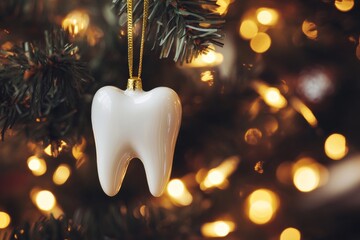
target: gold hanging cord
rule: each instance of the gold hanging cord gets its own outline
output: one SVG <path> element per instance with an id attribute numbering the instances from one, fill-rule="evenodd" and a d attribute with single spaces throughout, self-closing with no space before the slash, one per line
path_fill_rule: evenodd
<path id="1" fill-rule="evenodd" d="M 138 70 L 138 75 L 134 77 L 133 74 L 133 63 L 134 59 L 133 55 L 133 0 L 127 0 L 127 26 L 128 48 L 128 58 L 129 76 L 127 88 L 133 90 L 137 89 L 141 90 L 142 89 L 141 78 L 142 68 L 143 54 L 145 39 L 145 33 L 148 15 L 149 1 L 150 0 L 144 0 L 143 11 L 143 16 L 141 36 L 140 51 Z"/>

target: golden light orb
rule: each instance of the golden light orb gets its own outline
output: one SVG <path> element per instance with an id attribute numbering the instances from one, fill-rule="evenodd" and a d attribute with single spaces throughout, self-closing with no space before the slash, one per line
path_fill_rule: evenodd
<path id="1" fill-rule="evenodd" d="M 9 214 L 5 212 L 1 211 L 0 212 L 0 229 L 4 229 L 8 227 L 11 221 L 11 218 Z"/>
<path id="2" fill-rule="evenodd" d="M 339 160 L 346 156 L 347 152 L 348 154 L 348 149 L 345 136 L 344 136 L 340 134 L 336 133 L 331 135 L 326 139 L 324 146 L 324 149 L 327 156 L 332 159 L 335 160 Z"/>
<path id="3" fill-rule="evenodd" d="M 49 211 L 54 208 L 56 203 L 56 199 L 52 192 L 51 192 L 47 190 L 42 190 L 37 193 L 35 197 L 35 202 L 38 208 L 41 210 L 45 211 Z"/>
<path id="4" fill-rule="evenodd" d="M 253 51 L 257 53 L 263 53 L 267 51 L 270 48 L 271 44 L 271 39 L 269 35 L 265 33 L 261 32 L 260 32 L 253 37 L 250 42 L 250 46 Z"/>
<path id="5" fill-rule="evenodd" d="M 227 236 L 230 232 L 234 231 L 235 227 L 235 226 L 234 222 L 230 221 L 226 221 L 220 220 L 218 221 L 202 224 L 201 231 L 204 237 L 215 237 L 213 238 L 223 237 Z"/>
<path id="6" fill-rule="evenodd" d="M 257 35 L 258 31 L 258 27 L 256 23 L 254 21 L 250 20 L 245 20 L 241 23 L 239 31 L 241 37 L 247 40 L 250 39 L 251 39 Z"/>
<path id="7" fill-rule="evenodd" d="M 65 183 L 68 179 L 70 177 L 71 171 L 71 167 L 66 164 L 61 164 L 55 171 L 53 175 L 53 182 L 57 185 L 61 185 Z"/>
<path id="8" fill-rule="evenodd" d="M 320 173 L 318 167 L 317 169 L 314 165 L 311 165 L 307 166 L 303 166 L 296 169 L 293 178 L 293 182 L 295 186 L 299 191 L 304 192 L 308 192 L 312 191 L 318 187 L 320 183 Z"/>
<path id="9" fill-rule="evenodd" d="M 285 229 L 282 232 L 280 236 L 280 240 L 300 240 L 301 238 L 301 234 L 299 230 L 295 228 L 290 227 Z"/>
<path id="10" fill-rule="evenodd" d="M 277 195 L 271 191 L 267 189 L 258 189 L 249 195 L 248 200 L 247 198 L 248 204 L 248 209 L 247 213 L 249 218 L 253 223 L 261 225 L 264 224 L 268 223 L 273 217 L 279 205 L 279 201 Z"/>
<path id="11" fill-rule="evenodd" d="M 355 3 L 355 1 L 353 0 L 335 0 L 335 2 L 334 3 L 336 8 L 340 11 L 345 12 L 349 11 L 354 7 Z"/>
<path id="12" fill-rule="evenodd" d="M 273 9 L 269 8 L 259 8 L 256 12 L 256 16 L 259 23 L 260 23 L 267 26 L 271 26 L 275 25 L 278 21 L 279 15 L 277 11 Z"/>
<path id="13" fill-rule="evenodd" d="M 47 169 L 47 166 L 45 160 L 36 156 L 32 156 L 27 159 L 27 163 L 28 167 L 32 172 L 35 176 L 40 176 L 46 173 Z"/>
<path id="14" fill-rule="evenodd" d="M 302 31 L 308 38 L 313 40 L 317 38 L 318 36 L 318 32 L 317 27 L 315 23 L 307 20 L 304 20 L 302 24 Z"/>

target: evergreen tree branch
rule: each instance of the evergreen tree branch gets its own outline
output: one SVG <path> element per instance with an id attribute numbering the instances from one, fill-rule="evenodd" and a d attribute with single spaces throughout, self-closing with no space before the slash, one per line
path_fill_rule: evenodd
<path id="1" fill-rule="evenodd" d="M 216 0 L 155 0 L 150 1 L 147 34 L 147 40 L 152 42 L 152 50 L 160 48 L 160 58 L 168 58 L 171 52 L 174 52 L 173 61 L 185 62 L 189 62 L 195 57 L 206 50 L 212 44 L 222 46 L 222 40 L 224 36 L 222 29 L 225 22 L 222 16 L 211 10 L 217 8 Z M 114 0 L 114 5 L 119 14 L 121 27 L 126 25 L 126 0 Z M 137 1 L 134 6 L 135 22 L 140 21 L 142 9 L 140 6 L 140 1 Z"/>
<path id="2" fill-rule="evenodd" d="M 65 138 L 74 138 L 73 134 L 70 130 L 74 127 L 78 110 L 78 104 L 80 100 L 86 84 L 92 79 L 89 74 L 85 63 L 78 60 L 78 48 L 71 44 L 66 43 L 66 37 L 63 31 L 59 30 L 45 33 L 45 44 L 38 44 L 25 42 L 22 47 L 14 46 L 10 49 L 1 49 L 0 54 L 0 118 L 1 138 L 4 139 L 5 132 L 17 123 L 19 128 L 24 128 L 31 140 L 37 141 L 41 141 L 45 144 L 52 144 L 56 145 Z"/>

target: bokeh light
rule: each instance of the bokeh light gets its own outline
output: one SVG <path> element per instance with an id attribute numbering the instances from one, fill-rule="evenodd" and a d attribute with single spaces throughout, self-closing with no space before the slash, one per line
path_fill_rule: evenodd
<path id="1" fill-rule="evenodd" d="M 227 236 L 230 232 L 234 231 L 235 227 L 235 223 L 231 221 L 226 221 L 220 220 L 218 221 L 202 224 L 201 231 L 204 237 L 223 237 Z"/>
<path id="2" fill-rule="evenodd" d="M 257 53 L 263 53 L 267 51 L 270 48 L 271 44 L 271 39 L 269 35 L 266 33 L 260 32 L 254 36 L 251 40 L 250 42 L 250 46 L 253 51 Z"/>
<path id="3" fill-rule="evenodd" d="M 44 211 L 48 211 L 52 210 L 55 206 L 56 202 L 56 199 L 52 192 L 51 192 L 47 190 L 41 190 L 35 194 L 35 201 L 36 205 L 39 209 Z"/>
<path id="4" fill-rule="evenodd" d="M 294 186 L 301 192 L 309 192 L 314 190 L 320 186 L 324 185 L 328 180 L 328 170 L 322 165 L 313 159 L 308 157 L 304 157 L 295 162 L 292 166 L 292 178 Z"/>
<path id="5" fill-rule="evenodd" d="M 236 156 L 232 156 L 223 161 L 218 167 L 209 170 L 205 177 L 202 180 L 200 184 L 200 188 L 203 190 L 216 187 L 221 188 L 223 188 L 223 186 L 227 181 L 228 176 L 230 176 L 236 169 L 240 161 L 240 159 Z"/>
<path id="6" fill-rule="evenodd" d="M 62 28 L 67 31 L 72 35 L 74 36 L 76 35 L 85 33 L 89 25 L 90 20 L 89 16 L 87 12 L 83 10 L 75 10 L 73 11 L 72 11 L 66 16 L 62 22 Z"/>
<path id="7" fill-rule="evenodd" d="M 317 38 L 318 36 L 318 32 L 317 27 L 315 23 L 307 20 L 304 20 L 302 24 L 302 31 L 308 38 L 313 40 Z"/>
<path id="8" fill-rule="evenodd" d="M 339 160 L 346 156 L 348 149 L 345 136 L 344 136 L 340 134 L 336 133 L 331 135 L 326 139 L 324 147 L 326 155 L 330 158 L 334 160 Z"/>
<path id="9" fill-rule="evenodd" d="M 250 20 L 245 20 L 241 23 L 239 31 L 241 37 L 248 40 L 249 39 L 251 39 L 257 35 L 258 31 L 258 27 L 256 23 L 254 21 Z"/>
<path id="10" fill-rule="evenodd" d="M 222 63 L 224 58 L 223 55 L 224 54 L 219 53 L 214 50 L 213 51 L 213 47 L 209 47 L 209 50 L 206 52 L 202 54 L 201 54 L 197 57 L 190 63 L 184 65 L 184 66 L 193 67 L 211 67 L 216 66 Z"/>
<path id="11" fill-rule="evenodd" d="M 248 207 L 247 213 L 250 220 L 254 223 L 259 225 L 268 223 L 274 216 L 279 206 L 279 200 L 277 195 L 273 192 L 267 189 L 258 189 L 249 195 L 247 202 Z"/>
<path id="12" fill-rule="evenodd" d="M 273 9 L 269 8 L 259 8 L 256 12 L 256 16 L 259 23 L 260 23 L 267 26 L 271 26 L 275 25 L 278 21 L 279 15 L 277 11 Z"/>
<path id="13" fill-rule="evenodd" d="M 294 109 L 296 111 L 303 116 L 306 121 L 313 127 L 316 127 L 318 123 L 317 119 L 311 110 L 299 99 L 295 97 L 291 98 L 291 105 Z"/>
<path id="14" fill-rule="evenodd" d="M 32 171 L 33 175 L 38 176 L 40 176 L 46 173 L 47 169 L 47 166 L 45 160 L 36 156 L 32 156 L 28 158 L 27 161 L 28 168 Z"/>
<path id="15" fill-rule="evenodd" d="M 261 141 L 262 137 L 262 132 L 257 128 L 251 128 L 247 130 L 244 136 L 244 138 L 247 143 L 251 145 L 256 145 Z"/>
<path id="16" fill-rule="evenodd" d="M 220 14 L 221 15 L 223 15 L 227 13 L 229 5 L 230 5 L 231 1 L 232 0 L 217 0 L 216 3 L 218 6 L 216 10 L 216 12 Z"/>
<path id="17" fill-rule="evenodd" d="M 295 228 L 290 227 L 285 229 L 282 232 L 280 236 L 280 240 L 300 240 L 301 238 L 301 234 L 299 230 Z"/>
<path id="18" fill-rule="evenodd" d="M 193 200 L 193 198 L 192 196 L 184 184 L 180 179 L 173 179 L 168 183 L 167 188 L 167 192 L 171 199 L 174 204 L 182 206 L 187 206 L 191 204 Z"/>
<path id="19" fill-rule="evenodd" d="M 11 218 L 9 214 L 5 212 L 1 211 L 0 212 L 0 229 L 4 229 L 8 227 L 11 221 Z"/>
<path id="20" fill-rule="evenodd" d="M 210 86 L 212 86 L 214 83 L 214 77 L 212 71 L 208 70 L 201 73 L 201 81 L 206 83 Z"/>
<path id="21" fill-rule="evenodd" d="M 53 175 L 53 182 L 57 185 L 61 185 L 65 183 L 68 179 L 70 177 L 71 171 L 71 167 L 66 164 L 61 164 L 55 171 Z"/>
<path id="22" fill-rule="evenodd" d="M 264 95 L 264 101 L 269 105 L 276 108 L 282 108 L 286 106 L 287 104 L 287 103 L 286 99 L 285 99 L 277 88 L 276 88 L 271 87 L 267 89 Z"/>
<path id="23" fill-rule="evenodd" d="M 335 2 L 334 3 L 336 8 L 340 11 L 345 12 L 349 11 L 354 7 L 355 3 L 355 1 L 353 0 L 335 0 Z"/>
<path id="24" fill-rule="evenodd" d="M 315 189 L 319 186 L 320 180 L 320 174 L 317 168 L 316 168 L 309 166 L 304 166 L 297 169 L 296 170 L 293 179 L 294 184 L 299 191 L 304 192 L 309 192 Z"/>

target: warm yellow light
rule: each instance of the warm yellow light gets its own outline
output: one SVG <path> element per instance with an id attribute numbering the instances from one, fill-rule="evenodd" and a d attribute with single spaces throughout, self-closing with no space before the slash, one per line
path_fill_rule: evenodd
<path id="1" fill-rule="evenodd" d="M 212 49 L 210 48 L 208 51 L 202 54 L 201 54 L 197 57 L 190 63 L 185 65 L 185 66 L 194 67 L 211 67 L 216 66 L 222 63 L 223 61 L 223 55 L 220 53 L 216 52 Z"/>
<path id="2" fill-rule="evenodd" d="M 303 166 L 296 169 L 293 177 L 293 181 L 295 186 L 299 191 L 304 192 L 308 192 L 312 191 L 318 187 L 320 183 L 320 174 L 319 169 L 311 165 L 307 166 Z"/>
<path id="3" fill-rule="evenodd" d="M 288 228 L 284 229 L 280 236 L 280 240 L 300 240 L 301 238 L 301 234 L 299 230 L 295 228 L 289 227 L 291 228 Z"/>
<path id="4" fill-rule="evenodd" d="M 277 108 L 282 108 L 286 106 L 287 105 L 287 101 L 280 92 L 277 88 L 271 87 L 267 89 L 266 89 L 264 93 L 264 99 L 265 103 L 272 107 Z"/>
<path id="5" fill-rule="evenodd" d="M 248 216 L 250 220 L 256 224 L 264 224 L 269 222 L 273 217 L 279 205 L 279 201 L 277 195 L 271 191 L 266 189 L 261 189 L 254 191 L 248 198 Z"/>
<path id="6" fill-rule="evenodd" d="M 49 156 L 53 156 L 53 154 L 51 148 L 51 144 L 49 144 L 44 150 L 45 153 Z M 65 141 L 61 140 L 60 144 L 57 150 L 59 151 L 57 152 L 61 152 L 64 147 L 68 145 L 67 144 Z"/>
<path id="7" fill-rule="evenodd" d="M 183 194 L 185 186 L 184 185 L 182 181 L 178 179 L 174 179 L 170 181 L 167 187 L 167 190 L 170 196 L 175 197 L 179 197 Z"/>
<path id="8" fill-rule="evenodd" d="M 318 123 L 316 118 L 315 116 L 309 108 L 299 99 L 295 97 L 294 96 L 291 100 L 291 104 L 294 109 L 303 116 L 306 121 L 313 127 L 316 127 Z"/>
<path id="9" fill-rule="evenodd" d="M 258 22 L 264 25 L 269 26 L 275 25 L 277 23 L 279 16 L 278 12 L 276 10 L 268 8 L 259 8 L 257 11 L 256 15 Z"/>
<path id="10" fill-rule="evenodd" d="M 63 184 L 67 181 L 70 176 L 71 172 L 71 170 L 69 166 L 65 164 L 61 164 L 55 171 L 53 175 L 53 182 L 58 185 L 62 185 Z"/>
<path id="11" fill-rule="evenodd" d="M 8 227 L 11 221 L 11 219 L 8 213 L 1 211 L 0 212 L 0 229 L 4 229 Z"/>
<path id="12" fill-rule="evenodd" d="M 235 227 L 235 226 L 234 222 L 230 221 L 225 221 L 219 220 L 221 221 L 217 221 L 203 224 L 201 228 L 201 231 L 204 237 L 223 237 L 227 236 L 230 232 L 234 231 Z"/>
<path id="13" fill-rule="evenodd" d="M 225 14 L 226 13 L 231 2 L 230 0 L 217 0 L 216 4 L 218 5 L 218 9 L 217 7 L 216 12 L 220 14 L 221 15 Z"/>
<path id="14" fill-rule="evenodd" d="M 249 212 L 249 219 L 253 222 L 257 224 L 264 224 L 270 221 L 274 213 L 274 211 L 270 203 L 266 201 L 256 201 L 256 202 L 250 205 Z"/>
<path id="15" fill-rule="evenodd" d="M 49 211 L 53 209 L 56 203 L 56 201 L 55 197 L 50 191 L 46 190 L 41 190 L 43 191 L 39 191 L 35 196 L 35 202 L 37 206 L 40 210 Z"/>
<path id="16" fill-rule="evenodd" d="M 213 82 L 214 78 L 213 73 L 209 70 L 202 72 L 201 75 L 201 80 L 202 82 L 206 82 L 209 86 L 212 86 L 214 82 L 214 80 Z"/>
<path id="17" fill-rule="evenodd" d="M 349 11 L 353 8 L 355 3 L 354 0 L 335 0 L 335 4 L 334 2 L 336 8 L 340 11 L 345 12 Z"/>
<path id="18" fill-rule="evenodd" d="M 261 32 L 257 34 L 253 37 L 250 42 L 250 46 L 253 51 L 257 53 L 263 53 L 267 51 L 270 48 L 271 44 L 271 39 L 269 35 L 265 33 Z"/>
<path id="19" fill-rule="evenodd" d="M 258 27 L 256 23 L 254 21 L 250 20 L 245 20 L 241 23 L 240 27 L 239 32 L 242 38 L 247 39 L 251 39 L 256 36 L 256 35 L 258 32 Z"/>
<path id="20" fill-rule="evenodd" d="M 283 108 L 287 106 L 287 102 L 286 98 L 282 95 L 278 89 L 274 87 L 270 87 L 265 83 L 261 81 L 255 81 L 251 84 L 254 89 L 261 96 L 265 103 L 271 107 L 278 108 L 278 109 Z"/>
<path id="21" fill-rule="evenodd" d="M 66 29 L 70 34 L 74 36 L 78 34 L 82 34 L 85 32 L 89 25 L 90 20 L 89 16 L 87 12 L 82 10 L 74 10 L 69 13 L 64 19 L 62 23 L 62 27 L 65 31 Z"/>
<path id="22" fill-rule="evenodd" d="M 171 199 L 175 204 L 183 206 L 187 206 L 191 204 L 193 199 L 192 195 L 190 193 L 184 184 L 180 179 L 174 179 L 170 181 L 167 186 L 167 192 Z"/>
<path id="23" fill-rule="evenodd" d="M 326 155 L 330 158 L 334 160 L 339 160 L 343 158 L 347 154 L 348 150 L 346 143 L 346 137 L 340 134 L 332 134 L 326 139 L 324 147 Z"/>
<path id="24" fill-rule="evenodd" d="M 261 141 L 262 137 L 262 133 L 259 129 L 255 128 L 251 128 L 247 130 L 244 136 L 245 141 L 249 144 L 252 145 L 256 145 Z"/>
<path id="25" fill-rule="evenodd" d="M 225 180 L 225 178 L 224 174 L 220 171 L 216 169 L 211 169 L 213 170 L 210 170 L 205 181 L 204 180 L 204 185 L 209 188 L 209 187 L 221 185 Z"/>
<path id="26" fill-rule="evenodd" d="M 215 187 L 219 187 L 223 185 L 226 181 L 228 176 L 232 174 L 235 170 L 240 160 L 238 157 L 234 156 L 227 159 L 217 167 L 210 170 L 207 174 L 203 181 L 201 182 L 200 187 L 203 191 L 204 190 Z"/>
<path id="27" fill-rule="evenodd" d="M 32 173 L 36 176 L 40 176 L 44 174 L 47 170 L 47 166 L 45 160 L 37 157 L 38 156 L 32 156 L 27 159 L 28 168 L 32 171 Z"/>
<path id="28" fill-rule="evenodd" d="M 302 24 L 302 31 L 308 38 L 313 40 L 317 38 L 318 36 L 318 32 L 316 24 L 307 20 L 304 20 Z"/>

